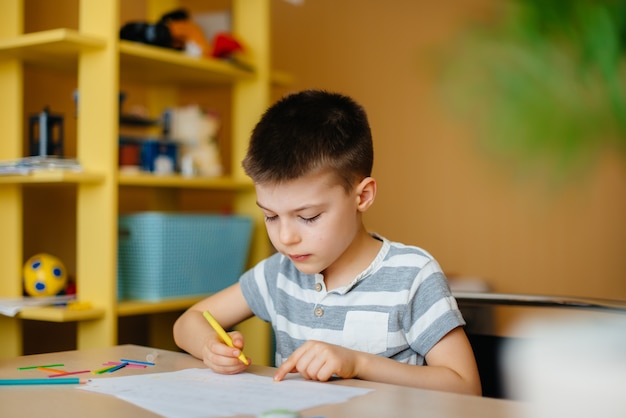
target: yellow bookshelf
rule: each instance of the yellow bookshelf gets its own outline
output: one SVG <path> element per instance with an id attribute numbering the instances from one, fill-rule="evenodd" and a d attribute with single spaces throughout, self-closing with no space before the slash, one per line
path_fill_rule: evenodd
<path id="1" fill-rule="evenodd" d="M 21 269 L 27 255 L 23 254 L 25 213 L 29 188 L 69 187 L 76 199 L 76 213 L 58 215 L 75 225 L 76 236 L 61 237 L 60 241 L 73 241 L 78 300 L 89 303 L 88 309 L 69 309 L 57 307 L 30 308 L 13 317 L 0 316 L 0 333 L 3 337 L 0 358 L 22 355 L 22 321 L 77 322 L 77 349 L 115 345 L 117 342 L 118 319 L 125 316 L 158 314 L 183 310 L 200 299 L 201 295 L 155 302 L 135 301 L 117 301 L 117 222 L 121 187 L 163 190 L 163 200 L 174 198 L 167 190 L 195 190 L 203 193 L 226 192 L 233 194 L 233 212 L 252 216 L 256 220 L 250 259 L 253 264 L 268 255 L 269 248 L 260 214 L 256 208 L 253 187 L 240 168 L 250 131 L 269 103 L 271 83 L 285 84 L 291 79 L 286 73 L 271 73 L 269 66 L 270 0 L 232 0 L 231 7 L 233 33 L 245 42 L 252 54 L 254 71 L 249 71 L 220 60 L 192 58 L 175 51 L 119 40 L 121 0 L 76 0 L 78 12 L 77 28 L 63 27 L 25 33 L 25 17 L 32 13 L 26 0 L 7 0 L 0 3 L 0 119 L 3 127 L 3 139 L 0 143 L 0 160 L 14 160 L 24 156 L 24 98 L 27 69 L 67 73 L 75 77 L 80 97 L 77 105 L 78 119 L 67 118 L 66 123 L 76 123 L 76 156 L 85 172 L 45 171 L 22 175 L 0 176 L 0 261 L 3 266 L 3 277 L 0 281 L 0 297 L 17 297 L 22 294 Z M 231 161 L 227 176 L 208 178 L 119 173 L 117 165 L 119 108 L 118 93 L 122 82 L 142 83 L 150 92 L 152 109 L 173 102 L 178 88 L 225 88 L 230 90 L 229 131 Z M 267 326 L 251 321 L 243 329 L 256 342 L 249 352 L 262 363 L 269 361 L 269 332 Z M 147 0 L 146 19 L 167 12 L 179 3 L 169 0 Z"/>

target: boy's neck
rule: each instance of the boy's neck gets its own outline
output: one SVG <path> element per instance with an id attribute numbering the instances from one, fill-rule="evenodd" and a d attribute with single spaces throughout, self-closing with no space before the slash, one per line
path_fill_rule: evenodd
<path id="1" fill-rule="evenodd" d="M 382 242 L 372 236 L 363 228 L 355 238 L 350 246 L 333 264 L 323 271 L 325 286 L 328 291 L 348 285 L 362 272 L 371 264 L 378 254 L 382 246 Z"/>

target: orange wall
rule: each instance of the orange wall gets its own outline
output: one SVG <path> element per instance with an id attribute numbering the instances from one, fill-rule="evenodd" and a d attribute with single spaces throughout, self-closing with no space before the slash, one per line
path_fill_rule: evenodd
<path id="1" fill-rule="evenodd" d="M 540 170 L 526 167 L 524 171 L 479 149 L 474 134 L 451 117 L 439 103 L 436 88 L 437 70 L 435 56 L 470 19 L 487 15 L 494 0 L 447 0 L 435 2 L 423 0 L 396 0 L 389 2 L 374 0 L 305 0 L 299 7 L 282 0 L 273 1 L 273 60 L 275 68 L 291 72 L 297 79 L 291 89 L 320 88 L 339 91 L 352 96 L 367 108 L 374 135 L 376 157 L 374 174 L 380 184 L 377 201 L 366 218 L 369 228 L 391 239 L 419 245 L 430 251 L 450 274 L 484 278 L 496 292 L 536 293 L 626 299 L 626 154 L 607 149 L 583 172 L 571 176 L 564 182 L 558 182 Z"/>

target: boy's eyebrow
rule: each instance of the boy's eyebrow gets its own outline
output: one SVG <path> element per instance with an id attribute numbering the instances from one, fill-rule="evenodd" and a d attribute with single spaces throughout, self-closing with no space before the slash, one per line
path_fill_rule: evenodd
<path id="1" fill-rule="evenodd" d="M 321 206 L 319 205 L 312 204 L 308 204 L 291 210 L 291 212 L 297 212 L 308 209 L 318 207 L 316 206 Z M 268 211 L 273 212 L 273 210 L 265 207 L 258 201 L 256 201 L 256 205 L 261 209 Z"/>

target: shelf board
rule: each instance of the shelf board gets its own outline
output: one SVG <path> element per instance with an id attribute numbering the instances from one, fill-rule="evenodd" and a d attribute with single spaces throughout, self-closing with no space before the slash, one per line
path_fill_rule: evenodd
<path id="1" fill-rule="evenodd" d="M 129 41 L 121 40 L 119 44 L 121 75 L 125 80 L 182 85 L 205 85 L 230 84 L 236 81 L 255 78 L 255 73 L 236 66 L 224 60 L 192 57 L 178 51 Z M 14 58 L 22 60 L 27 64 L 45 68 L 76 71 L 79 53 L 101 49 L 106 46 L 106 41 L 96 36 L 81 33 L 72 29 L 60 28 L 56 29 L 29 33 L 14 37 L 0 40 L 0 58 Z M 275 85 L 288 86 L 294 81 L 290 74 L 276 71 L 271 73 L 271 80 Z"/>
<path id="2" fill-rule="evenodd" d="M 118 316 L 129 316 L 145 314 L 152 314 L 166 312 L 181 311 L 188 308 L 197 302 L 207 297 L 209 295 L 198 295 L 194 296 L 168 299 L 160 301 L 119 301 L 117 311 Z"/>
<path id="3" fill-rule="evenodd" d="M 153 187 L 197 188 L 203 189 L 239 191 L 252 189 L 253 185 L 251 181 L 247 180 L 236 180 L 230 177 L 221 176 L 219 177 L 187 177 L 180 175 L 158 175 L 142 173 L 138 174 L 130 174 L 120 173 L 118 179 L 119 185 L 126 186 Z"/>
<path id="4" fill-rule="evenodd" d="M 66 70 L 77 67 L 78 57 L 81 52 L 105 48 L 106 41 L 95 36 L 83 34 L 75 30 L 63 28 L 25 34 L 12 38 L 0 39 L 0 58 L 15 58 L 23 60 L 27 64 L 33 64 L 37 66 Z"/>
<path id="5" fill-rule="evenodd" d="M 48 184 L 52 183 L 57 184 L 71 184 L 98 183 L 104 181 L 104 175 L 91 173 L 62 170 L 46 170 L 42 171 L 35 171 L 31 173 L 23 175 L 4 175 L 0 176 L 0 184 Z"/>
<path id="6" fill-rule="evenodd" d="M 22 310 L 17 316 L 21 319 L 34 320 L 50 322 L 69 322 L 98 319 L 104 317 L 105 313 L 105 310 L 100 308 L 82 309 L 71 309 L 61 306 L 56 307 L 52 306 L 45 307 L 27 308 Z"/>
<path id="7" fill-rule="evenodd" d="M 16 315 L 21 319 L 51 322 L 68 322 L 89 320 L 102 318 L 105 312 L 104 309 L 93 308 L 87 309 L 69 309 L 64 306 L 47 306 L 39 307 L 25 308 Z M 119 301 L 117 308 L 117 312 L 118 316 L 130 316 L 146 314 L 181 311 L 186 309 L 210 295 L 209 294 L 167 299 L 159 301 Z"/>
<path id="8" fill-rule="evenodd" d="M 179 85 L 203 85 L 230 84 L 239 80 L 251 79 L 255 77 L 255 73 L 235 66 L 224 60 L 207 58 L 193 57 L 172 49 L 152 46 L 130 41 L 121 40 L 119 44 L 121 76 L 124 80 Z"/>

